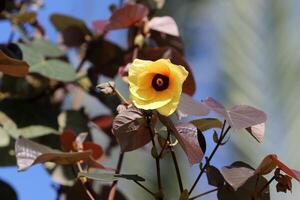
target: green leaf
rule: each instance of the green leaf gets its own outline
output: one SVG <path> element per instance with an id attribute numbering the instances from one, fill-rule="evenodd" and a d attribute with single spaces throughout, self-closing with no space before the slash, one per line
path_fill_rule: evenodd
<path id="1" fill-rule="evenodd" d="M 10 138 L 9 136 L 4 129 L 5 128 L 0 127 L 0 147 L 4 147 L 8 146 L 10 142 Z"/>
<path id="2" fill-rule="evenodd" d="M 43 39 L 37 39 L 33 41 L 30 46 L 35 49 L 38 50 L 39 53 L 45 56 L 52 57 L 58 57 L 64 55 L 64 52 L 54 44 L 51 42 L 47 40 Z"/>
<path id="3" fill-rule="evenodd" d="M 44 58 L 42 54 L 38 51 L 30 46 L 18 43 L 18 45 L 21 49 L 23 54 L 23 60 L 25 61 L 31 66 L 35 65 L 39 63 L 43 62 Z"/>
<path id="4" fill-rule="evenodd" d="M 137 175 L 131 174 L 104 174 L 97 173 L 99 174 L 94 174 L 81 172 L 79 174 L 78 172 L 78 177 L 87 177 L 89 179 L 100 181 L 108 182 L 112 182 L 120 179 L 124 179 L 136 181 L 145 181 L 145 179 Z"/>
<path id="5" fill-rule="evenodd" d="M 25 138 L 33 138 L 42 136 L 47 135 L 53 133 L 58 133 L 58 131 L 52 128 L 40 125 L 35 125 L 24 127 L 19 129 L 13 120 L 6 115 L 5 113 L 1 112 L 0 113 L 0 123 L 2 126 L 0 130 L 0 136 L 1 140 L 0 147 L 3 142 L 6 142 L 5 147 L 9 142 L 9 138 L 5 138 L 6 136 L 10 136 L 14 138 L 15 139 L 19 138 L 19 136 L 21 136 Z"/>
<path id="6" fill-rule="evenodd" d="M 197 128 L 203 132 L 212 128 L 222 128 L 223 124 L 221 121 L 215 118 L 202 118 L 204 119 L 199 119 L 191 121 L 191 123 L 197 127 Z"/>
<path id="7" fill-rule="evenodd" d="M 72 65 L 69 64 L 65 62 L 56 59 L 53 59 L 49 60 L 44 60 L 41 62 L 35 65 L 32 65 L 29 70 L 32 73 L 38 73 L 46 77 L 57 80 L 62 81 L 71 82 L 69 81 L 74 81 L 76 78 L 76 72 Z"/>
<path id="8" fill-rule="evenodd" d="M 81 28 L 84 33 L 89 34 L 90 32 L 85 23 L 83 20 L 75 18 L 70 16 L 59 14 L 52 14 L 50 18 L 50 19 L 52 23 L 58 31 L 62 32 L 63 31 L 70 27 L 77 27 Z"/>

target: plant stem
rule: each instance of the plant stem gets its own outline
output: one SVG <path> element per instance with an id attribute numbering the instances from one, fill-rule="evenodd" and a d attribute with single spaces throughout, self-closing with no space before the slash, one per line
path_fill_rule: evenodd
<path id="1" fill-rule="evenodd" d="M 167 148 L 170 136 L 170 132 L 168 131 L 167 139 L 166 140 L 163 147 L 162 148 L 158 156 L 160 158 L 161 158 L 163 153 L 166 148 Z"/>
<path id="2" fill-rule="evenodd" d="M 122 165 L 124 157 L 124 152 L 121 152 L 119 156 L 118 162 L 117 164 L 117 168 L 115 172 L 115 174 L 119 174 L 121 170 Z M 108 199 L 109 199 L 113 200 L 115 196 L 116 188 L 118 181 L 119 180 L 117 180 L 113 182 L 111 186 L 111 188 Z"/>
<path id="3" fill-rule="evenodd" d="M 155 197 L 155 193 L 150 190 L 143 185 L 139 182 L 134 180 L 134 182 L 146 191 L 150 194 Z"/>
<path id="4" fill-rule="evenodd" d="M 129 104 L 127 100 L 125 98 L 118 90 L 114 85 L 109 84 L 111 88 L 112 88 L 115 93 L 119 98 L 121 101 L 122 102 L 126 104 Z"/>
<path id="5" fill-rule="evenodd" d="M 275 174 L 261 189 L 257 192 L 258 195 L 262 195 L 260 194 L 270 185 L 273 180 L 275 180 L 276 176 L 275 178 Z"/>
<path id="6" fill-rule="evenodd" d="M 229 125 L 225 132 L 224 133 L 226 121 L 224 121 L 221 133 L 220 138 L 217 144 L 210 155 L 206 162 L 204 166 L 201 170 L 193 185 L 189 191 L 189 195 L 190 195 L 196 186 L 204 172 L 207 167 L 208 167 L 211 160 L 215 154 L 217 150 L 222 143 L 223 140 L 227 134 L 231 127 Z"/>
<path id="7" fill-rule="evenodd" d="M 189 198 L 189 200 L 193 200 L 206 195 L 219 190 L 217 189 L 219 188 L 215 188 L 215 189 L 210 190 L 206 192 L 200 194 L 193 197 Z"/>
<path id="8" fill-rule="evenodd" d="M 81 60 L 78 66 L 77 67 L 76 72 L 79 72 L 83 66 L 83 65 L 86 60 L 86 56 L 87 58 L 86 54 Z"/>
<path id="9" fill-rule="evenodd" d="M 157 180 L 158 184 L 158 188 L 159 192 L 162 192 L 162 184 L 161 180 L 160 165 L 160 159 L 157 155 L 155 158 L 156 164 Z M 147 116 L 147 122 L 151 136 L 151 139 L 153 147 L 157 153 L 156 143 L 155 145 L 154 137 L 155 135 L 154 127 L 153 127 L 151 122 L 152 118 L 151 116 Z M 159 200 L 161 200 L 164 198 L 162 197 L 158 197 Z"/>
<path id="10" fill-rule="evenodd" d="M 177 160 L 174 150 L 174 148 L 170 146 L 169 148 L 170 148 L 171 153 L 173 161 L 176 171 L 177 178 L 179 186 L 180 192 L 182 193 L 184 189 L 183 190 L 183 185 L 181 176 Z"/>
<path id="11" fill-rule="evenodd" d="M 95 199 L 91 191 L 92 190 L 88 184 L 87 180 L 86 180 L 79 178 L 80 181 L 82 186 L 90 200 L 95 200 Z M 80 162 L 77 162 L 76 165 L 79 172 L 83 172 L 82 166 L 81 166 Z M 73 169 L 74 175 L 77 176 L 77 175 L 74 168 Z"/>

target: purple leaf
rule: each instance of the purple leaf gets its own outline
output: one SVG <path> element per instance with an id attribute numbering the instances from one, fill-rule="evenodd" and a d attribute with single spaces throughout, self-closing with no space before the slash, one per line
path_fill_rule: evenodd
<path id="1" fill-rule="evenodd" d="M 124 111 L 123 111 L 117 115 L 113 121 L 113 123 L 112 127 L 113 133 L 116 137 L 120 145 L 123 152 L 130 151 L 137 149 L 145 145 L 149 142 L 151 141 L 151 134 L 148 127 L 146 126 L 142 112 L 138 109 L 134 107 L 131 107 Z"/>
<path id="2" fill-rule="evenodd" d="M 179 36 L 179 33 L 177 25 L 173 18 L 169 16 L 165 16 L 161 17 L 153 17 L 149 22 L 149 28 L 153 30 L 157 31 L 174 36 Z"/>
<path id="3" fill-rule="evenodd" d="M 209 110 L 207 106 L 203 103 L 195 100 L 190 96 L 184 93 L 182 93 L 181 97 L 177 110 L 178 115 L 180 119 L 189 115 L 196 115 L 203 116 L 208 114 L 209 112 Z"/>
<path id="4" fill-rule="evenodd" d="M 263 141 L 265 129 L 265 123 L 261 123 L 261 124 L 256 125 L 246 128 L 246 129 L 257 141 L 261 143 Z"/>
<path id="5" fill-rule="evenodd" d="M 198 139 L 198 131 L 196 127 L 190 123 L 181 122 L 174 125 L 176 126 L 177 131 L 174 132 L 175 136 L 182 147 L 187 156 L 189 161 L 191 165 L 198 163 L 202 160 L 204 153 L 202 152 L 206 151 L 202 149 L 199 144 Z"/>
<path id="6" fill-rule="evenodd" d="M 250 106 L 246 105 L 238 105 L 228 110 L 226 110 L 224 106 L 211 97 L 209 97 L 202 102 L 222 117 L 224 117 L 231 127 L 237 130 L 243 129 L 247 129 L 248 133 L 249 131 L 260 143 L 263 139 L 264 133 L 264 128 L 267 117 L 265 113 L 265 112 L 262 111 Z"/>
<path id="7" fill-rule="evenodd" d="M 221 171 L 222 174 L 227 183 L 231 186 L 235 191 L 245 183 L 246 183 L 247 180 L 254 175 L 254 170 L 249 168 L 243 167 L 223 167 Z"/>
<path id="8" fill-rule="evenodd" d="M 66 153 L 56 150 L 52 149 L 48 147 L 23 138 L 21 138 L 16 140 L 15 146 L 15 150 L 16 154 L 18 170 L 22 171 L 27 169 L 33 165 L 37 163 L 53 162 L 57 164 L 65 165 L 69 164 L 73 164 L 81 160 L 89 160 L 92 153 L 91 151 L 75 152 L 70 153 Z"/>

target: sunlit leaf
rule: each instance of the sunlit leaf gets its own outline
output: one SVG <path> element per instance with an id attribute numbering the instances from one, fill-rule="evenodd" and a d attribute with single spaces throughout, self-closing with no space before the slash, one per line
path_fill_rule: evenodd
<path id="1" fill-rule="evenodd" d="M 95 20 L 97 21 L 93 21 L 92 26 L 93 24 L 93 27 L 96 31 L 96 33 L 101 34 L 105 31 L 105 28 L 108 22 L 108 20 Z"/>
<path id="2" fill-rule="evenodd" d="M 89 31 L 84 21 L 80 19 L 65 15 L 61 14 L 53 14 L 50 16 L 50 20 L 57 30 L 61 32 L 70 27 L 79 27 L 85 33 L 89 33 Z"/>
<path id="3" fill-rule="evenodd" d="M 19 43 L 18 42 L 18 46 L 21 48 L 23 55 L 23 60 L 25 61 L 31 66 L 35 65 L 44 61 L 44 57 L 43 56 L 40 52 L 28 45 L 23 44 Z"/>
<path id="4" fill-rule="evenodd" d="M 261 123 L 261 124 L 256 125 L 246 128 L 246 132 L 247 130 L 257 141 L 261 143 L 263 141 L 265 130 L 265 123 Z"/>
<path id="5" fill-rule="evenodd" d="M 4 54 L 3 51 L 0 50 L 0 71 L 8 75 L 19 77 L 25 76 L 28 72 L 29 66 L 26 62 L 19 60 L 11 58 Z"/>
<path id="6" fill-rule="evenodd" d="M 7 133 L 4 128 L 0 127 L 0 147 L 4 147 L 8 146 L 10 142 L 10 138 L 8 134 Z"/>
<path id="7" fill-rule="evenodd" d="M 38 125 L 32 125 L 20 128 L 16 127 L 18 126 L 5 114 L 6 113 L 0 112 L 0 123 L 2 126 L 2 131 L 5 131 L 6 134 L 11 136 L 12 138 L 16 139 L 21 136 L 25 138 L 34 138 L 50 134 L 57 134 L 57 130 L 53 129 L 54 128 Z"/>
<path id="8" fill-rule="evenodd" d="M 253 200 L 253 194 L 257 193 L 257 188 L 261 188 L 265 186 L 268 182 L 265 178 L 261 176 L 257 177 L 257 175 L 253 176 L 246 181 L 237 191 L 233 190 L 229 185 L 227 185 L 218 189 L 217 196 L 218 200 Z M 262 200 L 270 200 L 270 195 L 269 186 L 267 186 L 267 188 L 258 196 L 255 198 Z M 255 186 L 257 187 L 252 187 Z"/>
<path id="9" fill-rule="evenodd" d="M 180 122 L 180 123 L 175 124 L 175 126 L 177 130 L 178 131 L 174 132 L 176 138 L 186 154 L 190 163 L 190 164 L 194 164 L 198 163 L 202 160 L 205 150 L 206 147 L 200 145 L 198 141 L 198 132 L 197 128 L 193 125 L 189 123 L 184 123 Z M 206 138 L 202 137 L 201 143 L 206 145 L 205 143 L 205 139 Z"/>
<path id="10" fill-rule="evenodd" d="M 50 60 L 45 60 L 40 63 L 37 64 L 30 67 L 29 71 L 32 73 L 38 73 L 46 77 L 56 80 L 70 82 L 75 80 L 76 78 L 76 74 L 75 70 L 72 65 L 69 64 L 65 62 L 56 59 L 52 59 Z"/>
<path id="11" fill-rule="evenodd" d="M 218 128 L 221 129 L 223 125 L 223 123 L 219 120 L 215 118 L 204 118 L 200 119 L 193 120 L 190 122 L 200 130 L 203 132 L 210 129 L 214 128 Z"/>
<path id="12" fill-rule="evenodd" d="M 106 26 L 106 30 L 113 30 L 118 29 L 127 28 L 135 24 L 140 22 L 148 15 L 149 11 L 147 7 L 142 4 L 127 4 L 123 7 L 115 10 L 109 20 L 107 25 Z"/>
<path id="13" fill-rule="evenodd" d="M 153 17 L 149 22 L 149 28 L 153 30 L 154 30 L 167 34 L 174 36 L 179 36 L 179 31 L 177 25 L 175 21 L 172 17 L 168 16 L 165 16 L 161 17 Z"/>
<path id="14" fill-rule="evenodd" d="M 81 160 L 89 160 L 92 153 L 91 151 L 78 152 L 66 153 L 56 150 L 52 149 L 48 147 L 23 138 L 20 138 L 16 140 L 15 149 L 17 161 L 18 170 L 22 171 L 27 169 L 33 165 L 37 163 L 54 162 L 54 163 L 64 165 L 73 164 Z"/>
<path id="15" fill-rule="evenodd" d="M 64 53 L 61 49 L 57 47 L 58 46 L 49 41 L 44 39 L 35 39 L 30 45 L 37 51 L 43 55 L 45 56 L 52 57 L 56 57 L 63 56 L 64 54 Z"/>
<path id="16" fill-rule="evenodd" d="M 180 118 L 185 117 L 189 115 L 196 115 L 203 116 L 208 114 L 209 113 L 209 109 L 201 102 L 197 101 L 190 96 L 184 93 L 182 93 L 179 104 L 177 110 L 179 117 Z M 198 128 L 202 131 L 205 131 L 200 128 Z"/>
<path id="17" fill-rule="evenodd" d="M 143 121 L 145 120 L 143 115 L 141 111 L 135 107 L 131 107 L 124 111 L 123 111 L 116 116 L 113 122 L 113 130 L 112 128 L 113 133 L 116 137 L 121 147 L 122 151 L 131 151 L 139 148 L 147 144 L 147 143 L 151 141 L 151 134 L 148 127 L 147 126 Z"/>
<path id="18" fill-rule="evenodd" d="M 279 160 L 278 161 L 277 155 L 273 154 L 269 154 L 271 155 L 268 155 L 263 159 L 258 167 L 255 172 L 257 174 L 259 174 L 264 175 L 269 173 L 275 169 L 277 167 L 279 168 L 288 175 L 294 178 L 299 182 L 300 182 L 300 172 L 294 169 L 292 169 L 287 166 Z"/>
<path id="19" fill-rule="evenodd" d="M 239 105 L 235 106 L 228 110 L 226 110 L 224 106 L 211 97 L 209 97 L 203 101 L 210 109 L 214 111 L 222 117 L 224 117 L 230 125 L 231 126 L 235 129 L 239 130 L 240 129 L 246 129 L 250 127 L 259 128 L 259 130 L 255 130 L 251 132 L 250 133 L 254 135 L 254 136 L 258 141 L 262 141 L 264 132 L 263 131 L 263 127 L 258 127 L 262 125 L 261 124 L 265 123 L 267 118 L 266 114 L 262 111 L 250 106 L 244 105 Z"/>
<path id="20" fill-rule="evenodd" d="M 16 15 L 12 15 L 11 18 L 12 22 L 16 24 L 28 23 L 32 23 L 36 21 L 37 15 L 35 12 L 24 12 L 26 13 L 21 13 Z"/>
<path id="21" fill-rule="evenodd" d="M 244 167 L 234 167 L 230 166 L 232 167 L 223 167 L 221 171 L 223 176 L 226 181 L 235 191 L 245 183 L 249 178 L 253 176 L 255 171 L 252 169 Z"/>

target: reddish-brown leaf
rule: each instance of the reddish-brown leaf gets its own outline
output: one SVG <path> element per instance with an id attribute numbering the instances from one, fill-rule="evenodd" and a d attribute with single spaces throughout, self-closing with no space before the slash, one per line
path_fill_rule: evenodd
<path id="1" fill-rule="evenodd" d="M 261 175 L 267 174 L 274 170 L 277 166 L 279 168 L 288 175 L 294 178 L 299 182 L 300 182 L 300 172 L 294 169 L 292 169 L 287 166 L 279 160 L 275 154 L 271 154 L 269 155 L 268 155 L 264 158 L 255 172 L 257 174 L 263 174 Z"/>
<path id="2" fill-rule="evenodd" d="M 211 97 L 209 97 L 202 102 L 222 117 L 224 117 L 230 125 L 231 126 L 235 129 L 239 130 L 240 129 L 245 129 L 249 132 L 250 132 L 253 137 L 260 142 L 263 140 L 264 132 L 264 122 L 265 124 L 267 118 L 266 114 L 262 111 L 250 106 L 244 105 L 239 105 L 235 106 L 228 110 L 226 110 L 224 106 L 220 103 Z"/>
<path id="3" fill-rule="evenodd" d="M 198 131 L 196 127 L 190 123 L 178 122 L 180 123 L 175 124 L 177 131 L 173 132 L 174 133 L 176 138 L 186 154 L 191 165 L 198 163 L 202 160 L 205 150 L 206 149 L 202 149 L 200 145 L 198 141 Z"/>
<path id="4" fill-rule="evenodd" d="M 89 160 L 92 153 L 91 151 L 76 152 L 68 153 L 67 153 L 52 149 L 48 147 L 23 138 L 21 138 L 16 140 L 15 149 L 17 161 L 18 170 L 22 171 L 27 169 L 33 165 L 37 163 L 54 162 L 54 163 L 64 165 L 73 164 L 79 161 L 84 160 Z"/>
<path id="5" fill-rule="evenodd" d="M 97 34 L 103 34 L 105 30 L 106 25 L 107 27 L 108 21 L 109 20 L 95 20 L 97 21 L 93 21 L 92 25 Z"/>
<path id="6" fill-rule="evenodd" d="M 221 173 L 216 167 L 212 166 L 208 166 L 206 169 L 206 173 L 208 182 L 208 184 L 216 187 L 222 187 L 224 184 L 224 180 L 225 182 L 223 175 Z"/>
<path id="7" fill-rule="evenodd" d="M 120 145 L 123 152 L 130 151 L 137 149 L 145 145 L 149 142 L 151 141 L 151 134 L 149 130 L 149 129 L 145 123 L 144 118 L 142 112 L 138 109 L 134 107 L 131 107 L 126 110 L 119 113 L 115 118 L 113 122 L 113 130 L 112 128 L 113 133 L 116 137 Z"/>
<path id="8" fill-rule="evenodd" d="M 92 157 L 96 160 L 100 158 L 103 154 L 103 150 L 101 146 L 92 142 L 86 141 L 88 142 L 84 142 L 83 145 L 83 150 L 88 151 L 86 150 L 91 150 L 92 152 Z"/>
<path id="9" fill-rule="evenodd" d="M 114 30 L 118 29 L 127 28 L 142 21 L 148 14 L 149 13 L 149 9 L 145 6 L 141 4 L 127 4 L 123 7 L 115 10 L 109 20 L 107 26 L 106 24 L 105 30 L 109 31 L 110 30 Z"/>
<path id="10" fill-rule="evenodd" d="M 100 116 L 92 120 L 97 126 L 107 132 L 108 131 L 110 131 L 111 127 L 112 129 L 113 117 L 108 115 L 102 115 L 104 116 Z"/>
<path id="11" fill-rule="evenodd" d="M 0 50 L 0 71 L 4 73 L 5 74 L 18 77 L 22 77 L 28 74 L 29 66 L 26 62 L 8 57 L 4 52 Z"/>
<path id="12" fill-rule="evenodd" d="M 177 108 L 177 112 L 180 119 L 183 117 L 185 117 L 191 115 L 196 115 L 203 116 L 208 114 L 209 112 L 209 110 L 207 106 L 201 102 L 195 100 L 190 96 L 184 93 L 182 93 L 179 104 Z"/>
<path id="13" fill-rule="evenodd" d="M 246 183 L 247 180 L 253 176 L 255 171 L 252 169 L 245 167 L 235 167 L 229 166 L 231 167 L 223 167 L 221 171 L 223 176 L 226 181 L 235 191 L 245 183 Z"/>
<path id="14" fill-rule="evenodd" d="M 179 31 L 177 25 L 175 21 L 172 17 L 168 16 L 165 16 L 161 17 L 153 17 L 149 22 L 149 28 L 153 30 L 157 31 L 170 35 L 175 36 L 179 36 Z"/>
<path id="15" fill-rule="evenodd" d="M 262 124 L 258 124 L 247 128 L 246 129 L 257 141 L 261 143 L 263 141 L 265 130 L 265 123 L 260 123 Z"/>
<path id="16" fill-rule="evenodd" d="M 62 36 L 63 40 L 63 43 L 68 47 L 78 47 L 84 43 L 85 42 L 85 38 L 86 34 L 80 27 L 76 26 L 70 26 L 61 31 Z"/>
<path id="17" fill-rule="evenodd" d="M 73 143 L 76 139 L 76 135 L 75 134 L 72 130 L 68 129 L 69 130 L 65 130 L 60 136 L 60 141 L 62 146 L 65 152 L 66 151 L 68 152 L 74 149 Z"/>

